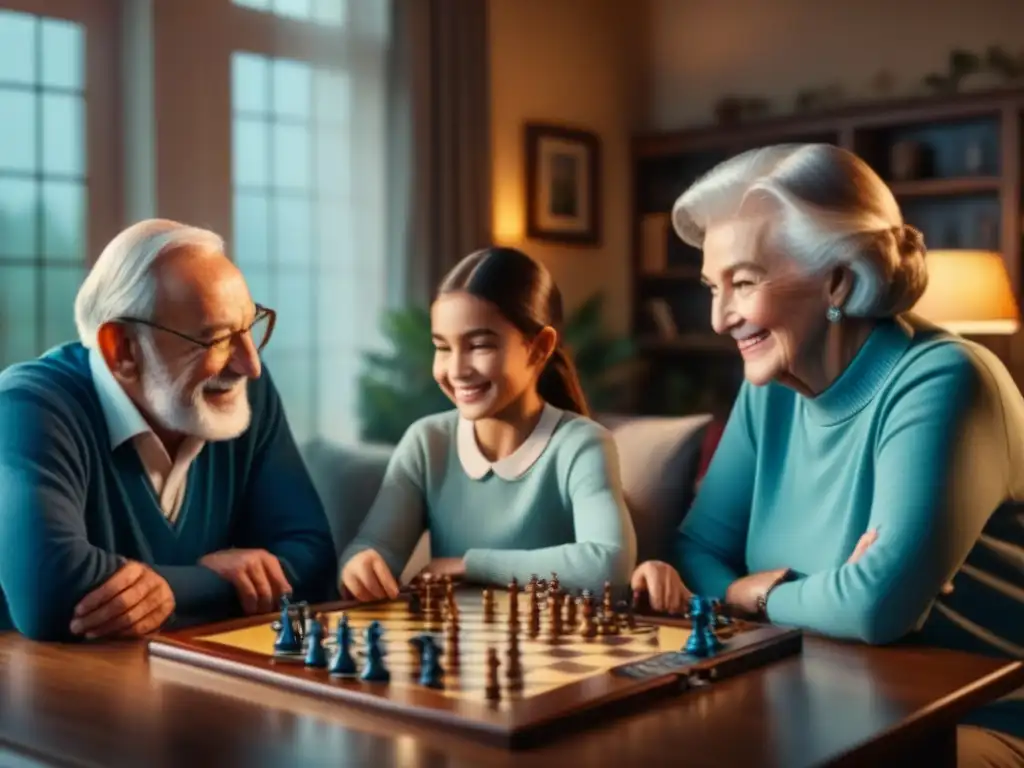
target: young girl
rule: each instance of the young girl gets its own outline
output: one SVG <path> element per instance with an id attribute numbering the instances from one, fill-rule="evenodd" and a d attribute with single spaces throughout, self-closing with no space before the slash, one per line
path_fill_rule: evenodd
<path id="1" fill-rule="evenodd" d="M 535 573 L 545 578 L 554 571 L 565 588 L 600 590 L 605 582 L 626 585 L 636 558 L 635 532 L 622 495 L 616 451 L 610 433 L 590 419 L 574 366 L 559 342 L 562 298 L 548 271 L 520 251 L 508 248 L 490 248 L 467 256 L 444 280 L 430 313 L 435 348 L 433 376 L 456 409 L 422 418 L 409 428 L 392 456 L 380 490 L 358 534 L 340 557 L 342 590 L 359 600 L 392 598 L 398 594 L 398 579 L 425 528 L 429 531 L 433 559 L 426 571 L 462 577 L 471 582 L 505 585 L 514 577 L 523 584 Z"/>

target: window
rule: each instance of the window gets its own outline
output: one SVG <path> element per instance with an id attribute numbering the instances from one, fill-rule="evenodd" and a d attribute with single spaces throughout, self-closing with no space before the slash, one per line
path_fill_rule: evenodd
<path id="1" fill-rule="evenodd" d="M 270 12 L 282 17 L 323 24 L 340 26 L 344 24 L 347 13 L 348 0 L 233 0 L 235 5 L 259 11 Z"/>
<path id="2" fill-rule="evenodd" d="M 368 50 L 365 39 L 348 49 L 359 54 L 298 55 L 306 51 L 235 50 L 231 56 L 233 257 L 245 275 L 255 299 L 279 312 L 274 337 L 263 355 L 282 395 L 291 428 L 300 444 L 319 438 L 345 442 L 357 438 L 356 404 L 361 355 L 378 345 L 378 322 L 385 302 L 384 117 L 384 47 L 381 40 Z M 328 15 L 350 23 L 343 4 L 273 0 L 276 13 L 302 19 Z M 333 43 L 342 51 L 354 37 L 358 18 Z M 269 11 L 272 1 L 236 3 Z M 324 28 L 310 24 L 321 35 Z"/>
<path id="3" fill-rule="evenodd" d="M 94 174 L 94 169 L 113 166 L 118 133 L 110 127 L 115 77 L 113 48 L 117 13 L 106 0 L 36 0 L 30 3 L 0 2 L 0 194 L 0 370 L 13 363 L 32 358 L 54 346 L 76 338 L 72 306 L 90 257 L 116 228 L 119 200 L 114 173 Z"/>
<path id="4" fill-rule="evenodd" d="M 81 23 L 0 9 L 0 113 L 3 117 L 5 139 L 0 144 L 0 368 L 37 355 L 52 346 L 75 338 L 72 304 L 85 268 L 87 172 L 85 145 L 84 35 Z"/>

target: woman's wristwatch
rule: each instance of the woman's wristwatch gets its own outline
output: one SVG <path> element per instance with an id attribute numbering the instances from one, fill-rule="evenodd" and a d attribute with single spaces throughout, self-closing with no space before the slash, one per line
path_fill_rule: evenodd
<path id="1" fill-rule="evenodd" d="M 760 594 L 756 597 L 756 618 L 767 621 L 767 603 L 770 593 L 780 584 L 797 579 L 795 572 L 790 569 L 785 569 L 787 570 L 776 579 Z"/>

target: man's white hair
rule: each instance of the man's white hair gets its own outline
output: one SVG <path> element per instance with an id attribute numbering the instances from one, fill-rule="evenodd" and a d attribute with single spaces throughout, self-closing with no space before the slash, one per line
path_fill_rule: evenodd
<path id="1" fill-rule="evenodd" d="M 152 319 L 158 286 L 152 269 L 162 256 L 182 248 L 196 248 L 203 252 L 222 253 L 225 247 L 222 238 L 211 231 L 164 219 L 149 219 L 136 223 L 120 233 L 105 247 L 78 291 L 75 303 L 75 320 L 81 343 L 90 348 L 96 346 L 98 330 L 102 325 L 119 317 L 134 317 L 145 320 Z"/>
<path id="2" fill-rule="evenodd" d="M 745 216 L 766 216 L 769 225 L 765 244 L 796 261 L 810 274 L 822 274 L 842 264 L 854 274 L 854 285 L 843 312 L 852 316 L 890 316 L 909 310 L 922 295 L 927 284 L 924 243 L 920 232 L 904 223 L 900 208 L 890 189 L 863 160 L 846 150 L 828 144 L 777 145 L 748 151 L 717 165 L 682 194 L 672 208 L 673 229 L 686 243 L 701 249 L 707 229 L 717 223 Z"/>

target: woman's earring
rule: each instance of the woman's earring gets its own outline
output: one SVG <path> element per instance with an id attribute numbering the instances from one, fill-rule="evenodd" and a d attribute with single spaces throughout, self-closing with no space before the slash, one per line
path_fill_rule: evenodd
<path id="1" fill-rule="evenodd" d="M 836 306 L 831 306 L 827 309 L 826 316 L 827 320 L 832 323 L 839 322 L 843 316 L 842 310 Z"/>

